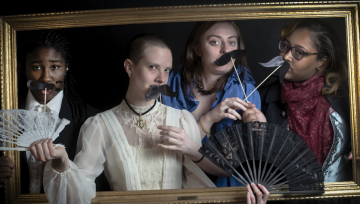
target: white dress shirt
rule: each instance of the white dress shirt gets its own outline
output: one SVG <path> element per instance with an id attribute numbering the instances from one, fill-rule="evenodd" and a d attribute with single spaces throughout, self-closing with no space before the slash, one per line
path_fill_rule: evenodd
<path id="1" fill-rule="evenodd" d="M 44 166 L 42 162 L 40 161 L 36 161 L 34 157 L 31 155 L 30 150 L 26 152 L 27 161 L 29 169 L 30 177 L 30 182 L 29 193 L 32 194 L 39 194 L 41 191 L 43 174 Z M 43 112 L 44 110 L 44 105 L 41 104 L 37 101 L 35 99 L 30 90 L 28 90 L 28 92 L 25 103 L 25 110 L 29 110 Z M 63 91 L 60 91 L 50 102 L 46 104 L 45 111 L 45 112 L 49 112 L 52 110 L 59 114 L 60 111 L 63 98 Z"/>

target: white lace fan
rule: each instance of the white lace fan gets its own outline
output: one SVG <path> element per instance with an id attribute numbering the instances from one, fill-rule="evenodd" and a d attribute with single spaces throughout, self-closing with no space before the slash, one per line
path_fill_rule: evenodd
<path id="1" fill-rule="evenodd" d="M 66 125 L 70 123 L 68 119 L 60 119 L 55 112 L 42 112 L 22 110 L 18 109 L 12 110 L 0 110 L 0 150 L 28 151 L 31 144 L 36 141 L 42 139 L 50 138 L 54 140 L 58 137 L 60 132 L 63 130 Z M 16 147 L 12 147 L 11 143 L 12 144 L 16 144 Z"/>

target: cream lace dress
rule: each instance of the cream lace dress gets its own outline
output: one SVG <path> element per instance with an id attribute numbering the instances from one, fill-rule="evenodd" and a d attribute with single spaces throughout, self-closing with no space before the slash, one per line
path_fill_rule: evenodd
<path id="1" fill-rule="evenodd" d="M 136 124 L 140 116 L 133 113 L 124 101 L 118 106 L 88 119 L 81 129 L 77 146 L 77 154 L 73 162 L 70 161 L 70 168 L 64 172 L 59 173 L 52 168 L 51 161 L 46 164 L 44 174 L 44 188 L 50 203 L 90 203 L 92 198 L 96 196 L 94 179 L 104 171 L 111 188 L 115 191 L 136 190 L 167 189 L 215 187 L 199 167 L 192 162 L 190 158 L 174 151 L 160 149 L 157 144 L 161 142 L 157 125 L 165 125 L 183 128 L 190 138 L 200 145 L 201 141 L 200 132 L 192 114 L 185 110 L 179 110 L 157 103 L 152 110 L 142 117 L 146 124 L 142 131 Z M 138 114 L 149 109 L 152 105 L 148 107 L 133 107 Z"/>

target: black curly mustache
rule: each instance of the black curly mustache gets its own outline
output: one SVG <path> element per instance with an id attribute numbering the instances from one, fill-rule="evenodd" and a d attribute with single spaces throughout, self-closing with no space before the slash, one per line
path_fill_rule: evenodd
<path id="1" fill-rule="evenodd" d="M 48 90 L 61 91 L 61 88 L 57 88 L 55 84 L 50 83 L 46 83 L 38 82 L 34 80 L 29 80 L 27 83 L 27 87 L 31 90 L 44 90 L 46 88 Z M 61 81 L 57 81 L 56 84 L 61 83 L 59 84 L 63 84 L 63 82 Z"/>
<path id="2" fill-rule="evenodd" d="M 229 61 L 230 63 L 231 58 L 235 59 L 239 59 L 243 58 L 246 54 L 246 50 L 245 49 L 243 50 L 234 50 L 230 52 L 223 54 L 220 58 L 213 62 L 218 66 L 221 66 L 226 65 Z"/>
<path id="3" fill-rule="evenodd" d="M 165 84 L 166 85 L 159 85 L 151 86 L 148 94 L 145 94 L 146 101 L 147 100 L 151 100 L 157 98 L 160 93 L 164 95 L 172 97 L 175 97 L 179 94 L 175 91 L 174 93 L 172 90 L 169 86 Z"/>

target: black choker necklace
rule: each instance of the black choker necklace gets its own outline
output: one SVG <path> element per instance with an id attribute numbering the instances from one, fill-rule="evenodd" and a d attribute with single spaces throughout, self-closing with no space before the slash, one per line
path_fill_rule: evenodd
<path id="1" fill-rule="evenodd" d="M 139 115 L 139 118 L 137 122 L 137 126 L 142 130 L 145 126 L 146 124 L 144 120 L 143 120 L 141 116 L 144 115 L 150 111 L 154 108 L 156 104 L 156 99 L 155 101 L 153 105 L 153 106 L 143 113 L 137 113 L 129 104 L 126 99 L 125 97 L 124 100 L 129 108 L 136 114 Z"/>
<path id="2" fill-rule="evenodd" d="M 201 82 L 196 76 L 196 80 L 198 87 L 199 91 L 203 94 L 205 95 L 209 95 L 213 93 L 214 92 L 214 88 L 210 90 L 204 90 L 201 84 Z"/>

